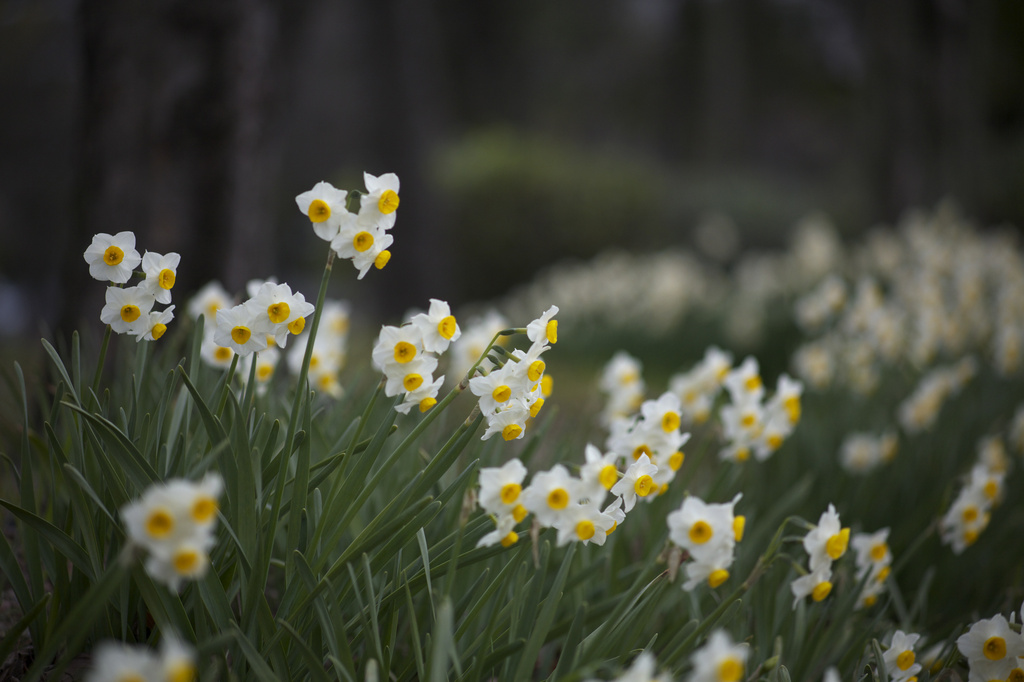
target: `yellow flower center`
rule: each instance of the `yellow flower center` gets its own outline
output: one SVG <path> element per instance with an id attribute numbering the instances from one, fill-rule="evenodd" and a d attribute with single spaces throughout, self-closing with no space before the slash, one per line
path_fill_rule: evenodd
<path id="1" fill-rule="evenodd" d="M 521 435 L 523 431 L 522 427 L 517 424 L 509 424 L 502 429 L 502 436 L 504 440 L 508 441 L 516 439 Z"/>
<path id="2" fill-rule="evenodd" d="M 123 260 L 124 256 L 123 250 L 117 246 L 111 245 L 104 251 L 104 261 L 107 265 L 112 266 L 120 264 Z"/>
<path id="3" fill-rule="evenodd" d="M 1007 682 L 1024 682 L 1024 670 L 1018 667 L 1012 670 L 1009 674 L 1007 678 Z"/>
<path id="4" fill-rule="evenodd" d="M 378 254 L 374 261 L 374 267 L 379 270 L 381 270 L 387 265 L 390 260 L 391 256 L 391 252 L 385 249 Z"/>
<path id="5" fill-rule="evenodd" d="M 230 360 L 233 355 L 233 350 L 229 348 L 220 346 L 215 349 L 213 354 L 215 359 L 218 361 L 223 362 Z"/>
<path id="6" fill-rule="evenodd" d="M 633 452 L 633 459 L 638 461 L 641 456 L 646 454 L 650 459 L 652 453 L 649 447 L 645 444 L 636 447 Z"/>
<path id="7" fill-rule="evenodd" d="M 308 209 L 307 213 L 311 221 L 315 223 L 319 223 L 324 222 L 330 218 L 331 214 L 331 208 L 326 202 L 320 199 L 314 199 L 311 203 Z"/>
<path id="8" fill-rule="evenodd" d="M 882 561 L 885 557 L 888 551 L 887 543 L 881 542 L 871 546 L 870 555 L 871 559 L 876 562 Z"/>
<path id="9" fill-rule="evenodd" d="M 733 526 L 735 541 L 738 542 L 742 541 L 744 535 L 746 519 L 744 515 L 734 516 Z"/>
<path id="10" fill-rule="evenodd" d="M 863 600 L 863 605 L 866 607 L 870 607 L 877 603 L 877 595 L 866 595 Z"/>
<path id="11" fill-rule="evenodd" d="M 709 575 L 708 580 L 709 586 L 712 588 L 716 588 L 725 582 L 730 575 L 728 571 L 724 569 L 717 569 Z"/>
<path id="12" fill-rule="evenodd" d="M 726 658 L 718 664 L 717 673 L 717 678 L 718 682 L 737 682 L 741 679 L 743 672 L 743 666 L 739 659 L 730 656 Z"/>
<path id="13" fill-rule="evenodd" d="M 378 209 L 381 213 L 386 215 L 392 213 L 398 208 L 400 199 L 397 193 L 392 190 L 388 189 L 383 191 L 378 201 Z"/>
<path id="14" fill-rule="evenodd" d="M 577 523 L 575 530 L 577 535 L 580 540 L 589 540 L 595 535 L 595 526 L 590 520 L 584 520 Z"/>
<path id="15" fill-rule="evenodd" d="M 265 382 L 272 376 L 274 368 L 271 364 L 258 364 L 256 376 L 258 381 Z"/>
<path id="16" fill-rule="evenodd" d="M 141 311 L 138 306 L 131 304 L 126 304 L 120 308 L 120 316 L 123 321 L 127 323 L 131 323 L 137 320 L 141 316 Z"/>
<path id="17" fill-rule="evenodd" d="M 984 485 L 983 490 L 984 494 L 989 500 L 994 500 L 998 493 L 998 484 L 994 480 L 990 480 Z"/>
<path id="18" fill-rule="evenodd" d="M 146 682 L 146 679 L 142 676 L 133 672 L 128 672 L 121 675 L 116 679 L 116 682 Z"/>
<path id="19" fill-rule="evenodd" d="M 192 682 L 197 678 L 195 666 L 191 663 L 187 661 L 180 661 L 169 666 L 166 670 L 166 674 L 165 679 L 169 682 Z"/>
<path id="20" fill-rule="evenodd" d="M 545 331 L 547 340 L 549 343 L 554 344 L 557 342 L 557 320 L 553 319 L 547 323 Z"/>
<path id="21" fill-rule="evenodd" d="M 801 404 L 799 396 L 790 396 L 784 400 L 784 407 L 791 423 L 795 425 L 799 420 L 801 416 Z"/>
<path id="22" fill-rule="evenodd" d="M 506 385 L 500 385 L 493 390 L 492 397 L 496 402 L 501 403 L 508 401 L 511 397 L 511 388 Z"/>
<path id="23" fill-rule="evenodd" d="M 530 407 L 530 417 L 536 417 L 539 413 L 545 402 L 544 398 L 538 398 Z"/>
<path id="24" fill-rule="evenodd" d="M 191 510 L 192 519 L 197 523 L 204 524 L 210 521 L 216 514 L 218 510 L 218 506 L 217 502 L 214 498 L 207 496 L 200 496 L 194 503 Z"/>
<path id="25" fill-rule="evenodd" d="M 179 574 L 186 575 L 194 572 L 200 562 L 200 558 L 199 554 L 196 550 L 188 549 L 184 549 L 175 553 L 172 562 L 175 569 Z"/>
<path id="26" fill-rule="evenodd" d="M 1005 641 L 1002 637 L 994 636 L 986 640 L 983 646 L 983 653 L 986 659 L 995 661 L 1003 659 L 1006 655 L 1006 645 Z"/>
<path id="27" fill-rule="evenodd" d="M 404 341 L 399 341 L 394 348 L 394 355 L 395 361 L 401 364 L 407 363 L 414 359 L 417 353 L 416 347 L 411 343 Z"/>
<path id="28" fill-rule="evenodd" d="M 361 253 L 366 251 L 372 247 L 374 243 L 374 239 L 372 234 L 366 231 L 361 231 L 354 236 L 353 241 L 353 246 L 355 250 Z"/>
<path id="29" fill-rule="evenodd" d="M 304 330 L 305 322 L 305 317 L 298 317 L 287 325 L 289 332 L 294 335 L 298 335 L 300 333 Z"/>
<path id="30" fill-rule="evenodd" d="M 819 602 L 825 599 L 829 594 L 832 588 L 832 582 L 824 581 L 815 586 L 811 594 L 812 598 L 815 602 Z"/>
<path id="31" fill-rule="evenodd" d="M 689 539 L 695 544 L 703 544 L 709 541 L 713 536 L 713 529 L 708 523 L 702 520 L 699 520 L 692 525 L 689 531 Z"/>
<path id="32" fill-rule="evenodd" d="M 613 525 L 606 531 L 606 535 L 609 535 L 617 529 L 617 522 L 613 522 Z"/>
<path id="33" fill-rule="evenodd" d="M 847 548 L 850 532 L 850 528 L 843 528 L 839 533 L 830 537 L 826 543 L 826 552 L 831 559 L 836 560 L 840 558 L 845 552 Z"/>
<path id="34" fill-rule="evenodd" d="M 158 275 L 158 285 L 165 290 L 169 290 L 173 288 L 176 280 L 176 276 L 173 270 L 165 268 L 160 271 Z"/>
<path id="35" fill-rule="evenodd" d="M 157 340 L 163 336 L 167 328 L 165 324 L 161 323 L 157 323 L 151 330 L 151 335 L 154 340 Z"/>
<path id="36" fill-rule="evenodd" d="M 744 428 L 749 428 L 753 426 L 756 422 L 756 414 L 747 412 L 741 418 L 741 426 Z"/>
<path id="37" fill-rule="evenodd" d="M 420 374 L 414 373 L 410 373 L 403 378 L 403 386 L 407 392 L 412 392 L 419 388 L 423 383 L 423 378 Z"/>
<path id="38" fill-rule="evenodd" d="M 652 492 L 655 486 L 653 479 L 650 475 L 643 475 L 637 479 L 634 485 L 634 489 L 637 495 L 641 497 L 645 497 Z"/>
<path id="39" fill-rule="evenodd" d="M 978 531 L 972 529 L 964 532 L 963 537 L 964 541 L 967 546 L 974 544 L 977 540 L 979 536 Z"/>
<path id="40" fill-rule="evenodd" d="M 915 652 L 907 650 L 899 654 L 896 662 L 898 667 L 901 671 L 905 671 L 913 665 L 915 661 Z"/>
<path id="41" fill-rule="evenodd" d="M 504 504 L 511 504 L 517 500 L 521 490 L 521 485 L 517 483 L 507 483 L 500 489 L 500 498 Z"/>
<path id="42" fill-rule="evenodd" d="M 752 392 L 757 390 L 761 388 L 763 384 L 760 375 L 754 375 L 746 380 L 744 385 L 748 391 Z"/>
<path id="43" fill-rule="evenodd" d="M 530 364 L 527 373 L 528 378 L 531 382 L 535 382 L 541 379 L 547 364 L 541 360 L 536 360 Z"/>
<path id="44" fill-rule="evenodd" d="M 451 340 L 457 329 L 457 323 L 455 317 L 450 315 L 443 318 L 437 325 L 438 332 L 444 339 Z"/>
<path id="45" fill-rule="evenodd" d="M 664 414 L 661 421 L 661 426 L 664 432 L 669 433 L 678 429 L 681 422 L 679 414 L 673 411 L 669 411 Z"/>
<path id="46" fill-rule="evenodd" d="M 290 314 L 290 306 L 285 302 L 276 302 L 267 307 L 267 311 L 269 318 L 273 323 L 278 324 L 286 321 Z"/>
<path id="47" fill-rule="evenodd" d="M 598 479 L 601 484 L 606 490 L 610 490 L 614 486 L 618 479 L 619 474 L 617 468 L 613 465 L 607 464 L 600 470 Z"/>
<path id="48" fill-rule="evenodd" d="M 685 456 L 682 451 L 676 451 L 669 457 L 668 462 L 669 467 L 674 471 L 678 471 L 681 467 L 684 461 Z"/>
<path id="49" fill-rule="evenodd" d="M 240 345 L 244 344 L 251 338 L 251 330 L 244 326 L 236 326 L 231 331 L 231 337 L 234 342 Z"/>
<path id="50" fill-rule="evenodd" d="M 880 583 L 884 582 L 887 579 L 891 572 L 891 568 L 887 566 L 881 569 L 876 577 L 876 581 Z"/>
<path id="51" fill-rule="evenodd" d="M 774 433 L 768 435 L 766 440 L 768 445 L 773 451 L 778 449 L 784 441 L 783 437 L 780 434 Z"/>
<path id="52" fill-rule="evenodd" d="M 173 530 L 175 525 L 173 518 L 169 512 L 161 507 L 153 510 L 147 518 L 145 524 L 146 531 L 152 538 L 161 539 L 167 537 Z"/>
<path id="53" fill-rule="evenodd" d="M 970 523 L 974 521 L 978 518 L 979 513 L 977 507 L 970 505 L 965 508 L 962 513 L 962 518 L 965 523 Z"/>
<path id="54" fill-rule="evenodd" d="M 551 395 L 553 388 L 553 377 L 549 374 L 545 374 L 542 378 L 540 383 L 542 395 L 545 397 L 549 397 Z"/>
<path id="55" fill-rule="evenodd" d="M 566 508 L 569 502 L 569 496 L 567 491 L 562 488 L 555 488 L 549 492 L 547 499 L 547 503 L 549 507 L 556 510 L 560 510 Z"/>
<path id="56" fill-rule="evenodd" d="M 736 451 L 735 456 L 736 460 L 741 462 L 749 460 L 750 453 L 749 448 L 741 447 Z"/>
<path id="57" fill-rule="evenodd" d="M 435 398 L 427 397 L 420 401 L 419 406 L 420 413 L 424 413 L 434 406 L 437 402 Z"/>
<path id="58" fill-rule="evenodd" d="M 522 504 L 519 504 L 514 507 L 512 511 L 512 515 L 517 524 L 520 522 L 527 516 L 529 512 Z"/>
<path id="59" fill-rule="evenodd" d="M 515 531 L 510 531 L 501 541 L 501 545 L 507 548 L 518 542 L 518 535 Z"/>

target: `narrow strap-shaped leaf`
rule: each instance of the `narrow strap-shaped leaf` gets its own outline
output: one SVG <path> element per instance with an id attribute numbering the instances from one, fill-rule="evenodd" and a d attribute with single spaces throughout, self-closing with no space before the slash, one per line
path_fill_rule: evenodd
<path id="1" fill-rule="evenodd" d="M 549 679 L 553 682 L 563 677 L 575 668 L 578 660 L 579 646 L 582 636 L 583 627 L 586 620 L 587 610 L 586 604 L 581 604 L 576 611 L 562 647 L 562 651 L 555 669 Z"/>
<path id="2" fill-rule="evenodd" d="M 437 610 L 437 614 L 432 631 L 432 639 L 427 666 L 429 673 L 428 679 L 435 682 L 448 679 L 449 660 L 454 660 L 453 617 L 453 609 L 450 599 L 445 598 Z"/>
<path id="3" fill-rule="evenodd" d="M 143 457 L 141 453 L 127 435 L 114 424 L 102 416 L 65 401 L 63 404 L 80 414 L 93 424 L 100 427 L 101 432 L 107 434 L 108 440 L 117 446 L 106 451 L 115 458 L 139 490 L 144 490 L 160 477 L 150 464 Z"/>
<path id="4" fill-rule="evenodd" d="M 568 547 L 559 570 L 535 621 L 520 659 L 515 679 L 527 679 L 532 673 L 538 655 L 547 638 L 548 633 L 553 622 L 575 552 L 576 543 L 571 543 Z"/>
<path id="5" fill-rule="evenodd" d="M 312 679 L 321 682 L 329 682 L 329 678 L 324 669 L 323 662 L 315 653 L 302 635 L 297 631 L 286 621 L 282 619 L 278 619 L 277 624 L 284 629 L 299 652 L 301 657 L 306 663 L 306 668 Z"/>
<path id="6" fill-rule="evenodd" d="M 30 609 L 26 611 L 22 617 L 18 622 L 11 626 L 0 641 L 0 661 L 6 661 L 8 656 L 16 646 L 21 635 L 28 627 L 44 610 L 51 596 L 48 592 Z"/>
<path id="7" fill-rule="evenodd" d="M 82 547 L 63 531 L 39 516 L 20 507 L 6 500 L 0 499 L 0 505 L 6 508 L 40 535 L 69 560 L 91 580 L 96 578 L 89 556 Z"/>
<path id="8" fill-rule="evenodd" d="M 256 648 L 250 640 L 236 623 L 232 622 L 229 631 L 234 637 L 235 641 L 239 646 L 254 675 L 260 680 L 268 682 L 278 682 L 279 679 L 267 663 L 263 655 Z"/>
<path id="9" fill-rule="evenodd" d="M 194 400 L 198 411 L 206 429 L 208 437 L 211 443 L 218 443 L 227 439 L 227 435 L 219 420 L 215 417 L 182 366 L 180 364 L 177 369 L 180 373 L 185 386 Z"/>

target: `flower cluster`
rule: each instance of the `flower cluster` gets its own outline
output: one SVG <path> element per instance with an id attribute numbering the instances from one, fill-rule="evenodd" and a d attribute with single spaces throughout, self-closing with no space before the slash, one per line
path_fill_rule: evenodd
<path id="1" fill-rule="evenodd" d="M 482 537 L 477 546 L 488 546 L 500 543 L 507 548 L 519 540 L 513 527 L 531 513 L 539 526 L 556 528 L 557 544 L 561 546 L 571 541 L 603 545 L 607 537 L 626 518 L 619 498 L 602 511 L 601 507 L 607 493 L 619 478 L 619 472 L 612 464 L 608 470 L 602 467 L 597 477 L 574 478 L 562 464 L 556 464 L 549 470 L 536 473 L 527 487 L 521 487 L 528 471 L 519 459 L 513 458 L 501 467 L 485 468 L 480 470 L 478 504 L 495 519 L 496 530 Z M 593 446 L 587 445 L 588 466 L 594 470 L 594 462 L 602 458 Z"/>
<path id="2" fill-rule="evenodd" d="M 499 432 L 505 441 L 523 438 L 527 420 L 536 416 L 544 403 L 544 384 L 546 364 L 542 356 L 557 340 L 557 306 L 552 306 L 538 318 L 528 324 L 525 331 L 532 345 L 526 352 L 516 349 L 509 352 L 503 350 L 498 359 L 492 356 L 487 359 L 489 367 L 479 367 L 480 374 L 469 379 L 469 389 L 478 399 L 479 410 L 487 420 L 487 428 L 482 437 L 484 441 Z"/>
<path id="3" fill-rule="evenodd" d="M 828 508 L 820 517 L 817 525 L 809 527 L 809 531 L 803 540 L 803 546 L 809 557 L 809 572 L 791 582 L 790 588 L 794 595 L 793 609 L 807 595 L 817 602 L 824 600 L 832 590 L 832 563 L 845 554 L 849 541 L 850 529 L 841 527 L 839 515 L 831 503 Z"/>
<path id="4" fill-rule="evenodd" d="M 180 257 L 177 253 L 160 254 L 146 251 L 141 257 L 135 247 L 136 241 L 134 233 L 126 231 L 114 235 L 97 233 L 83 255 L 90 268 L 90 275 L 97 280 L 113 282 L 115 286 L 108 287 L 100 317 L 115 332 L 135 336 L 137 341 L 158 339 L 166 332 L 167 324 L 173 320 L 175 306 L 171 305 L 171 291 L 175 283 Z M 127 283 L 140 265 L 143 281 L 137 285 L 128 287 L 119 286 Z M 162 310 L 153 310 L 157 303 L 169 306 Z"/>
<path id="5" fill-rule="evenodd" d="M 902 402 L 898 409 L 899 421 L 906 434 L 914 434 L 929 429 L 934 425 L 943 404 L 949 397 L 957 395 L 962 389 L 978 372 L 978 362 L 971 356 L 966 356 L 954 365 L 934 369 L 922 377 L 913 393 Z"/>
<path id="6" fill-rule="evenodd" d="M 648 400 L 641 403 L 639 413 L 629 418 L 618 418 L 612 421 L 606 445 L 611 453 L 630 462 L 638 462 L 643 455 L 648 458 L 651 466 L 657 469 L 654 480 L 655 487 L 652 492 L 656 495 L 664 492 L 682 465 L 685 456 L 682 449 L 689 439 L 691 434 L 681 432 L 681 408 L 679 398 L 671 392 L 666 392 L 656 400 Z"/>
<path id="7" fill-rule="evenodd" d="M 384 374 L 386 379 L 385 392 L 386 396 L 395 396 L 404 393 L 406 398 L 395 409 L 406 415 L 413 406 L 418 406 L 421 412 L 425 412 L 437 403 L 436 397 L 444 380 L 444 376 L 434 379 L 434 373 L 438 365 L 438 358 L 461 333 L 456 320 L 446 302 L 432 298 L 429 311 L 415 315 L 403 327 L 383 326 L 372 352 L 373 365 Z"/>
<path id="8" fill-rule="evenodd" d="M 968 631 L 957 639 L 957 646 L 960 652 L 967 660 L 970 669 L 969 681 L 982 680 L 1024 680 L 1024 637 L 1012 627 L 1010 622 L 1000 613 L 989 619 L 983 619 L 973 623 Z M 1024 607 L 1020 613 L 1024 621 Z"/>
<path id="9" fill-rule="evenodd" d="M 689 591 L 705 580 L 714 589 L 727 580 L 734 555 L 735 544 L 742 540 L 746 521 L 745 517 L 735 515 L 734 508 L 742 494 L 737 494 L 731 502 L 722 504 L 708 504 L 695 496 L 687 497 L 679 509 L 670 513 L 667 518 L 671 541 L 685 550 L 693 561 L 686 565 L 687 580 L 683 585 L 684 590 Z"/>
<path id="10" fill-rule="evenodd" d="M 1001 501 L 1009 461 L 1002 440 L 997 437 L 984 439 L 979 443 L 979 458 L 968 475 L 966 483 L 943 517 L 939 521 L 940 536 L 943 542 L 950 545 L 954 553 L 959 554 L 976 541 L 989 522 L 991 509 Z"/>
<path id="11" fill-rule="evenodd" d="M 140 499 L 124 506 L 120 511 L 131 544 L 145 549 L 148 554 L 145 567 L 150 576 L 177 591 L 183 579 L 197 579 L 204 576 L 209 566 L 209 551 L 215 542 L 214 533 L 218 510 L 218 499 L 223 485 L 221 477 L 215 473 L 209 473 L 197 484 L 180 478 L 150 486 Z"/>
<path id="12" fill-rule="evenodd" d="M 715 346 L 711 346 L 705 352 L 703 359 L 689 371 L 676 374 L 669 379 L 669 390 L 678 396 L 681 402 L 683 418 L 690 423 L 701 424 L 709 418 L 716 399 L 721 391 L 722 384 L 732 367 L 733 358 L 731 354 L 722 350 Z"/>
<path id="13" fill-rule="evenodd" d="M 920 638 L 920 634 L 908 634 L 898 630 L 893 633 L 888 649 L 884 652 L 883 657 L 888 677 L 893 682 L 909 682 L 916 679 L 916 675 L 923 668 L 920 664 L 915 662 L 916 658 L 914 646 Z"/>
<path id="14" fill-rule="evenodd" d="M 176 636 L 163 636 L 158 654 L 143 646 L 130 646 L 120 642 L 110 641 L 101 642 L 94 651 L 91 669 L 85 678 L 85 682 L 124 682 L 128 680 L 142 680 L 148 682 L 189 682 L 198 679 L 195 650 Z"/>
<path id="15" fill-rule="evenodd" d="M 801 396 L 804 385 L 785 374 L 779 376 L 775 393 L 765 402 L 765 391 L 756 358 L 747 357 L 741 365 L 729 371 L 722 382 L 731 397 L 731 404 L 721 407 L 720 414 L 727 442 L 719 454 L 721 460 L 746 461 L 752 452 L 757 460 L 762 461 L 772 455 L 791 434 L 801 416 Z"/>
<path id="16" fill-rule="evenodd" d="M 345 363 L 348 342 L 349 322 L 349 306 L 347 302 L 335 300 L 325 300 L 323 307 L 319 328 L 315 339 L 308 369 L 308 378 L 311 385 L 323 393 L 334 398 L 340 398 L 343 392 L 339 379 L 339 374 Z M 292 375 L 299 376 L 309 337 L 308 334 L 301 334 L 296 340 L 294 347 L 288 350 L 287 363 Z"/>
<path id="17" fill-rule="evenodd" d="M 858 600 L 858 607 L 871 607 L 877 602 L 877 598 L 884 590 L 885 582 L 891 572 L 892 554 L 887 542 L 890 528 L 886 527 L 873 533 L 858 533 L 853 536 L 850 543 L 855 553 L 856 576 L 858 583 L 865 580 L 863 589 Z"/>
<path id="18" fill-rule="evenodd" d="M 396 211 L 399 205 L 399 179 L 395 173 L 387 173 L 379 176 L 363 173 L 367 193 L 337 189 L 327 182 L 319 182 L 311 189 L 296 196 L 296 202 L 300 211 L 309 217 L 316 235 L 329 243 L 336 256 L 350 260 L 359 272 L 358 278 L 362 279 L 371 266 L 382 269 L 390 259 L 388 248 L 393 242 L 393 238 L 388 232 L 396 223 Z M 349 195 L 359 196 L 359 209 L 355 214 L 349 210 Z"/>
<path id="19" fill-rule="evenodd" d="M 899 438 L 895 430 L 888 430 L 879 435 L 857 432 L 849 434 L 842 443 L 839 450 L 839 457 L 840 463 L 844 470 L 852 474 L 867 474 L 883 464 L 892 461 L 896 456 L 899 445 Z"/>

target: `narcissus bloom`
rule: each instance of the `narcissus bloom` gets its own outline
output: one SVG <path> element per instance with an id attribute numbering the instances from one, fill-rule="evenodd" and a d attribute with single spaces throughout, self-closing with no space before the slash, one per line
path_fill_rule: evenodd
<path id="1" fill-rule="evenodd" d="M 731 637 L 723 630 L 714 630 L 705 645 L 693 653 L 692 660 L 694 668 L 689 678 L 689 682 L 739 682 L 743 679 L 745 663 L 749 655 L 749 649 L 746 645 L 733 643 Z"/>
<path id="2" fill-rule="evenodd" d="M 803 545 L 810 558 L 809 563 L 812 572 L 819 566 L 823 564 L 831 565 L 832 561 L 839 559 L 846 551 L 849 539 L 850 529 L 841 527 L 838 513 L 831 503 L 826 512 L 823 512 L 817 525 L 810 530 L 803 540 Z"/>
<path id="3" fill-rule="evenodd" d="M 823 562 L 808 574 L 794 580 L 790 584 L 794 597 L 793 608 L 795 609 L 800 600 L 810 595 L 815 602 L 822 601 L 830 594 L 832 587 L 831 579 L 832 575 L 831 568 L 831 562 Z"/>
<path id="4" fill-rule="evenodd" d="M 172 305 L 162 311 L 151 311 L 138 321 L 136 328 L 138 342 L 144 340 L 151 341 L 159 340 L 167 330 L 167 326 L 174 318 L 174 310 L 175 306 Z"/>
<path id="5" fill-rule="evenodd" d="M 557 342 L 557 320 L 553 318 L 558 312 L 559 308 L 553 305 L 538 318 L 534 320 L 527 325 L 527 335 L 531 342 L 543 344 L 553 344 Z"/>
<path id="6" fill-rule="evenodd" d="M 189 315 L 195 320 L 202 314 L 205 318 L 207 331 L 215 325 L 217 311 L 223 308 L 227 308 L 233 305 L 233 298 L 218 281 L 212 281 L 203 286 L 190 300 L 187 308 Z"/>
<path id="7" fill-rule="evenodd" d="M 522 503 L 542 525 L 554 527 L 572 505 L 577 503 L 579 482 L 569 474 L 568 470 L 561 464 L 556 464 L 549 470 L 534 475 L 529 486 L 522 491 Z"/>
<path id="8" fill-rule="evenodd" d="M 216 329 L 214 335 L 214 341 L 220 346 L 230 348 L 242 357 L 267 348 L 267 337 L 272 334 L 272 327 L 269 322 L 254 313 L 251 307 L 244 304 L 240 304 L 227 310 L 218 310 L 216 314 Z"/>
<path id="9" fill-rule="evenodd" d="M 478 503 L 481 508 L 488 512 L 496 515 L 511 514 L 513 509 L 521 503 L 522 483 L 528 471 L 519 459 L 513 458 L 500 467 L 489 467 L 481 468 L 479 474 L 479 482 L 480 490 L 478 498 Z"/>
<path id="10" fill-rule="evenodd" d="M 921 665 L 915 662 L 916 658 L 914 646 L 920 638 L 920 634 L 907 634 L 898 629 L 893 635 L 889 648 L 884 652 L 883 657 L 889 678 L 895 682 L 901 682 L 913 678 L 922 669 Z"/>
<path id="11" fill-rule="evenodd" d="M 163 255 L 147 251 L 142 258 L 142 267 L 146 278 L 141 285 L 151 292 L 156 301 L 165 305 L 171 303 L 171 291 L 176 281 L 176 271 L 180 261 L 180 255 L 174 252 Z"/>
<path id="12" fill-rule="evenodd" d="M 364 182 L 368 193 L 360 197 L 360 209 L 358 219 L 361 224 L 371 226 L 378 226 L 386 230 L 392 228 L 396 221 L 396 211 L 399 205 L 399 194 L 400 182 L 398 176 L 394 173 L 386 173 L 378 177 L 364 171 Z"/>
<path id="13" fill-rule="evenodd" d="M 457 341 L 462 334 L 455 318 L 451 313 L 448 303 L 438 299 L 430 299 L 430 307 L 428 313 L 421 313 L 412 317 L 411 323 L 421 330 L 424 350 L 437 353 L 444 353 L 448 348 L 450 343 Z"/>
<path id="14" fill-rule="evenodd" d="M 998 614 L 992 618 L 980 620 L 972 625 L 969 631 L 957 638 L 957 648 L 968 660 L 970 671 L 969 682 L 976 680 L 1005 680 L 1017 666 L 1017 657 L 1024 656 L 1024 640 L 1020 634 L 1013 631 L 1005 617 Z"/>
<path id="15" fill-rule="evenodd" d="M 136 333 L 139 328 L 148 323 L 148 315 L 155 302 L 151 293 L 141 286 L 123 288 L 115 287 L 108 287 L 105 295 L 106 303 L 101 312 L 101 321 L 110 325 L 113 331 L 119 333 Z"/>
<path id="16" fill-rule="evenodd" d="M 296 196 L 296 202 L 300 211 L 310 218 L 314 231 L 318 237 L 329 242 L 336 236 L 340 225 L 346 216 L 350 215 L 346 207 L 347 191 L 336 188 L 326 182 L 320 181 L 313 188 Z"/>
<path id="17" fill-rule="evenodd" d="M 95 235 L 90 245 L 85 251 L 83 255 L 90 268 L 90 275 L 97 280 L 123 284 L 128 282 L 134 270 L 141 263 L 142 259 L 135 248 L 136 239 L 134 233 L 127 231 L 112 235 L 101 233 Z"/>
<path id="18" fill-rule="evenodd" d="M 658 468 L 652 464 L 648 456 L 644 454 L 631 464 L 621 478 L 611 489 L 612 494 L 622 497 L 623 501 L 623 509 L 628 513 L 635 505 L 637 497 L 646 497 L 652 493 L 657 493 L 656 486 L 653 476 L 657 473 Z"/>

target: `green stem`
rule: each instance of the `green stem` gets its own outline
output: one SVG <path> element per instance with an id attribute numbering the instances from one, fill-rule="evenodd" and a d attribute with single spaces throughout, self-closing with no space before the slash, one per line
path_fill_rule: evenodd
<path id="1" fill-rule="evenodd" d="M 101 346 L 99 360 L 95 372 L 92 384 L 93 393 L 98 393 L 98 387 L 103 368 L 104 368 L 107 352 L 112 331 L 111 326 L 108 324 L 106 328 L 103 340 Z"/>

